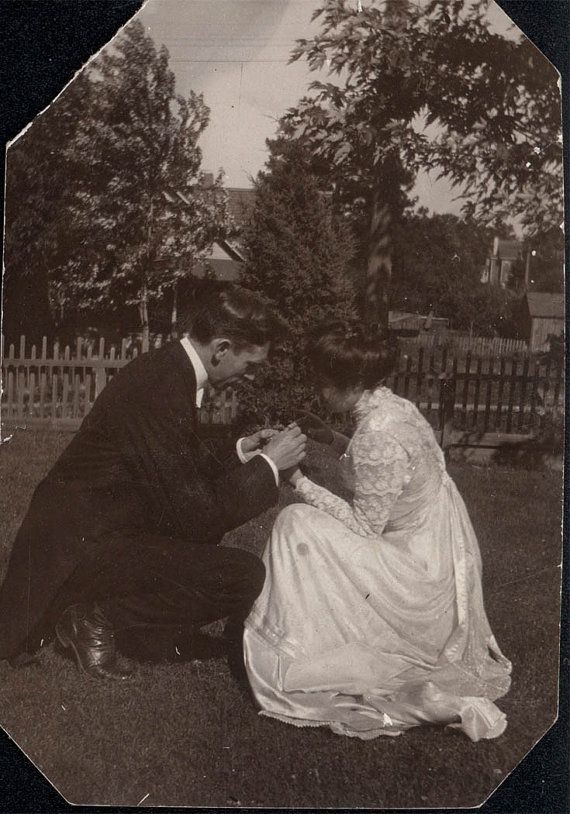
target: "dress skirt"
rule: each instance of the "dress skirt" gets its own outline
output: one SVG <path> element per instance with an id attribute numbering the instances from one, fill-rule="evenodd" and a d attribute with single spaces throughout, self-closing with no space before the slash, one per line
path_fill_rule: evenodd
<path id="1" fill-rule="evenodd" d="M 279 514 L 263 557 L 267 575 L 265 585 L 247 620 L 244 641 L 245 662 L 250 683 L 261 713 L 298 726 L 328 726 L 335 733 L 369 740 L 381 735 L 397 735 L 418 724 L 442 724 L 460 729 L 474 741 L 500 736 L 506 726 L 506 717 L 493 702 L 509 690 L 511 665 L 500 651 L 490 629 L 483 606 L 479 547 L 464 504 L 452 480 L 444 473 L 439 490 L 416 526 L 388 529 L 378 538 L 363 537 L 323 510 L 304 504 L 289 505 Z"/>

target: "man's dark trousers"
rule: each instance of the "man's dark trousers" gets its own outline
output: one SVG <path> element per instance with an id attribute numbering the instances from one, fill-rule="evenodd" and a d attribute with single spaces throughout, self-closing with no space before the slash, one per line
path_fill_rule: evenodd
<path id="1" fill-rule="evenodd" d="M 195 407 L 196 383 L 193 369 L 181 343 L 171 343 L 156 351 L 142 355 L 118 372 L 103 391 L 71 443 L 37 489 L 14 544 L 6 578 L 0 592 L 0 659 L 35 649 L 42 637 L 49 637 L 59 612 L 74 602 L 100 602 L 118 631 L 118 642 L 129 643 L 155 631 L 155 640 L 168 639 L 169 632 L 196 627 L 227 615 L 244 616 L 262 587 L 264 565 L 249 552 L 217 546 L 225 533 L 263 512 L 277 501 L 277 488 L 270 465 L 259 456 L 242 465 L 232 444 L 214 454 L 201 440 Z"/>
<path id="2" fill-rule="evenodd" d="M 85 597 L 97 602 L 111 622 L 120 652 L 135 658 L 159 660 L 173 658 L 192 640 L 192 635 L 203 625 L 227 617 L 237 621 L 244 619 L 264 586 L 265 568 L 259 558 L 242 549 L 195 544 L 183 539 L 163 538 L 154 534 L 136 533 L 132 546 L 121 550 L 112 561 L 100 565 L 90 562 L 81 563 L 57 598 L 57 612 L 67 606 L 84 601 Z"/>

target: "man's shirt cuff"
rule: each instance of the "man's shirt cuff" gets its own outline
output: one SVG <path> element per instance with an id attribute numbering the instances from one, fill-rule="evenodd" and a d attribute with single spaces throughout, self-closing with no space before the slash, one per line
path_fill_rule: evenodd
<path id="1" fill-rule="evenodd" d="M 279 472 L 277 466 L 271 458 L 258 450 L 251 453 L 244 453 L 242 450 L 242 444 L 243 438 L 239 438 L 236 444 L 236 452 L 239 459 L 242 463 L 247 463 L 253 457 L 257 455 L 265 459 L 271 468 L 275 479 L 276 485 L 279 486 Z"/>
<path id="2" fill-rule="evenodd" d="M 236 443 L 236 452 L 240 461 L 243 463 L 245 463 L 250 459 L 243 453 L 242 448 L 242 444 L 243 438 L 239 438 Z"/>
<path id="3" fill-rule="evenodd" d="M 274 461 L 267 455 L 261 452 L 255 453 L 257 454 L 264 459 L 265 459 L 272 469 L 275 480 L 276 485 L 279 486 L 279 472 L 277 467 Z"/>

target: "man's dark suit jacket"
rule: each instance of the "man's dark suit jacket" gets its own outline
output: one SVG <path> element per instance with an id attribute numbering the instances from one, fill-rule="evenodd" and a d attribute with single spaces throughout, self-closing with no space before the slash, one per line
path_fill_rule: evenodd
<path id="1" fill-rule="evenodd" d="M 6 577 L 0 593 L 0 658 L 12 658 L 41 626 L 41 622 L 58 593 L 80 563 L 112 561 L 114 552 L 136 544 L 137 530 L 155 532 L 165 545 L 169 537 L 207 544 L 218 544 L 225 533 L 264 511 L 277 500 L 277 489 L 270 465 L 259 456 L 242 465 L 233 447 L 223 458 L 213 455 L 197 436 L 196 381 L 192 365 L 181 343 L 170 343 L 155 351 L 142 355 L 120 370 L 99 396 L 75 437 L 35 492 L 15 541 Z"/>

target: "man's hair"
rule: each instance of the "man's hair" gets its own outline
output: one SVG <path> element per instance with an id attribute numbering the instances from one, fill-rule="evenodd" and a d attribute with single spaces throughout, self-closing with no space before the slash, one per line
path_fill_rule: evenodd
<path id="1" fill-rule="evenodd" d="M 287 325 L 274 309 L 273 305 L 258 294 L 231 283 L 205 280 L 197 282 L 193 289 L 193 298 L 185 309 L 180 324 L 182 331 L 188 331 L 191 337 L 202 344 L 206 344 L 216 337 L 224 337 L 230 339 L 238 349 L 251 345 L 262 346 L 269 342 L 274 344 L 287 333 Z"/>
<path id="2" fill-rule="evenodd" d="M 350 325 L 340 322 L 335 322 L 317 328 L 310 337 L 308 345 L 308 355 L 313 370 L 317 377 L 341 389 L 359 386 L 369 389 L 376 387 L 390 375 L 394 368 L 397 354 L 397 340 L 393 335 L 374 326 L 361 325 Z"/>

